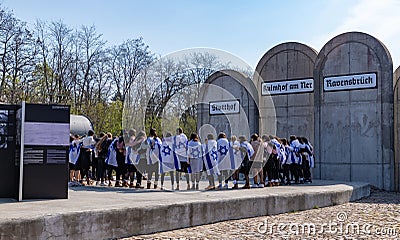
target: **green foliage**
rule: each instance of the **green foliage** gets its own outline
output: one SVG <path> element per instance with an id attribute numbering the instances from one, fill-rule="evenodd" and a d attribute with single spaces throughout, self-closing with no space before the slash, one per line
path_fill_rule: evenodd
<path id="1" fill-rule="evenodd" d="M 188 116 L 190 117 L 186 117 L 181 123 L 182 128 L 187 134 L 188 135 L 192 133 L 197 133 L 197 120 L 196 116 Z"/>
<path id="2" fill-rule="evenodd" d="M 119 135 L 122 128 L 122 118 L 123 102 L 119 100 L 115 101 L 109 102 L 100 102 L 94 105 L 86 107 L 80 111 L 74 108 L 71 108 L 71 114 L 81 114 L 87 116 L 92 122 L 94 126 L 95 133 L 106 132 L 111 132 L 115 136 Z"/>

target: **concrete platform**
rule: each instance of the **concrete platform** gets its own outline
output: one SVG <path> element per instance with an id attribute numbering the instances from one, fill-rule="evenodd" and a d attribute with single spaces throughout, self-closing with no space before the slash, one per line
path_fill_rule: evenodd
<path id="1" fill-rule="evenodd" d="M 281 213 L 335 205 L 356 200 L 370 195 L 370 187 L 368 183 L 352 182 L 315 181 L 313 184 L 284 186 L 243 190 L 197 191 L 187 191 L 169 192 L 157 190 L 142 190 L 102 187 L 74 187 L 69 189 L 69 200 L 41 200 L 17 202 L 10 199 L 0 199 L 0 239 L 98 239 L 117 238 L 140 234 L 146 234 L 227 220 L 277 214 Z"/>

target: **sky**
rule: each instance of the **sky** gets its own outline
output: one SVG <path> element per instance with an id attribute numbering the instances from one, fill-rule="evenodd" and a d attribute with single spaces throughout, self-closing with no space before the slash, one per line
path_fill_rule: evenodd
<path id="1" fill-rule="evenodd" d="M 38 19 L 46 21 L 56 21 L 61 20 L 70 27 L 76 29 L 83 25 L 89 26 L 93 24 L 109 45 L 117 45 L 128 39 L 143 37 L 144 42 L 149 46 L 151 51 L 162 56 L 170 53 L 188 48 L 200 47 L 220 49 L 231 53 L 242 59 L 253 68 L 268 50 L 281 43 L 292 41 L 303 43 L 319 51 L 329 40 L 342 33 L 352 31 L 359 31 L 367 33 L 375 37 L 385 44 L 392 56 L 394 71 L 400 63 L 400 0 L 255 0 L 249 1 L 229 0 L 204 0 L 200 1 L 188 0 L 113 0 L 0 0 L 2 6 L 13 11 L 16 17 L 32 25 Z"/>

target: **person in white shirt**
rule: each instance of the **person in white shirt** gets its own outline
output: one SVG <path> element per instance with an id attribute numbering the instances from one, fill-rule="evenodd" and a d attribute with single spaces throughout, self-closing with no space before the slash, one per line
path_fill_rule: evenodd
<path id="1" fill-rule="evenodd" d="M 80 166 L 81 176 L 82 180 L 85 176 L 86 178 L 87 184 L 90 186 L 91 182 L 89 174 L 90 165 L 91 165 L 93 151 L 95 146 L 96 142 L 93 136 L 94 136 L 94 131 L 89 129 L 88 134 L 85 138 L 82 139 L 81 155 L 82 154 Z"/>

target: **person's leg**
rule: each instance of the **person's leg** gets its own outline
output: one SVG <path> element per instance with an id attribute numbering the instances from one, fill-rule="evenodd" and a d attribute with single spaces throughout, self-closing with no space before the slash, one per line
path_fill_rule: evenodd
<path id="1" fill-rule="evenodd" d="M 176 172 L 176 174 L 175 174 L 177 186 L 175 190 L 179 190 L 180 175 L 180 172 Z"/>
<path id="2" fill-rule="evenodd" d="M 263 166 L 261 164 L 261 167 L 259 171 L 260 183 L 260 185 L 264 186 L 265 184 L 265 178 Z"/>
<path id="3" fill-rule="evenodd" d="M 228 185 L 229 180 L 231 176 L 229 175 L 231 175 L 231 171 L 229 170 L 225 170 L 225 182 L 224 180 L 225 184 L 225 187 L 229 186 Z"/>
<path id="4" fill-rule="evenodd" d="M 163 190 L 164 189 L 164 185 L 165 173 L 161 173 L 161 190 Z"/>
<path id="5" fill-rule="evenodd" d="M 297 168 L 295 163 L 292 163 L 291 166 L 290 173 L 291 181 L 295 181 L 296 179 L 296 177 L 295 177 L 297 173 L 296 174 L 297 170 L 296 170 Z"/>
<path id="6" fill-rule="evenodd" d="M 292 179 L 294 179 L 295 183 L 298 183 L 298 174 L 297 165 L 296 163 L 292 163 L 291 166 L 290 173 L 291 171 Z"/>
<path id="7" fill-rule="evenodd" d="M 128 170 L 127 174 L 127 178 L 126 178 L 129 182 L 129 188 L 134 188 L 134 182 L 135 172 L 131 169 L 129 170 Z"/>
<path id="8" fill-rule="evenodd" d="M 221 170 L 220 175 L 218 175 L 218 180 L 219 184 L 218 187 L 219 189 L 222 188 L 222 184 L 224 176 L 223 174 L 223 170 L 222 172 Z"/>
<path id="9" fill-rule="evenodd" d="M 208 190 L 213 190 L 215 189 L 215 185 L 214 178 L 213 174 L 210 174 L 207 176 L 209 181 L 209 186 L 205 189 Z"/>
<path id="10" fill-rule="evenodd" d="M 233 178 L 233 189 L 238 189 L 239 172 L 239 169 L 235 170 L 234 169 Z"/>
<path id="11" fill-rule="evenodd" d="M 69 163 L 69 181 L 72 182 L 74 181 L 74 172 L 75 172 L 73 164 Z"/>
<path id="12" fill-rule="evenodd" d="M 305 181 L 310 182 L 311 182 L 311 173 L 310 169 L 309 160 L 307 160 L 309 159 L 305 160 L 304 168 L 303 172 L 304 170 L 304 175 Z"/>
<path id="13" fill-rule="evenodd" d="M 173 171 L 168 172 L 170 173 L 171 188 L 172 191 L 174 188 L 174 181 L 175 179 L 174 178 L 175 172 Z"/>
<path id="14" fill-rule="evenodd" d="M 278 186 L 279 184 L 279 170 L 276 165 L 274 165 L 273 170 L 273 178 L 272 176 L 273 180 L 273 184 L 274 186 Z"/>
<path id="15" fill-rule="evenodd" d="M 306 156 L 303 154 L 301 154 L 302 162 L 303 163 L 299 164 L 299 181 L 300 183 L 304 183 L 304 170 L 303 172 Z"/>
<path id="16" fill-rule="evenodd" d="M 108 173 L 107 171 L 108 179 L 109 183 L 108 186 L 112 186 L 111 179 L 112 181 L 112 172 L 114 168 L 113 166 L 109 165 L 108 166 Z"/>
<path id="17" fill-rule="evenodd" d="M 139 170 L 141 169 L 137 169 L 136 174 L 136 188 L 142 188 L 142 187 L 141 185 L 143 176 L 141 171 Z"/>
<path id="18" fill-rule="evenodd" d="M 81 178 L 80 171 L 79 169 L 75 169 L 74 172 L 74 177 L 75 181 L 80 182 Z"/>
<path id="19" fill-rule="evenodd" d="M 267 169 L 267 177 L 268 179 L 267 186 L 270 187 L 272 186 L 273 174 L 273 166 L 270 164 L 268 164 Z"/>
<path id="20" fill-rule="evenodd" d="M 253 174 L 253 186 L 251 187 L 258 187 L 258 170 L 257 168 L 253 168 L 252 172 Z"/>
<path id="21" fill-rule="evenodd" d="M 197 187 L 195 186 L 196 184 L 196 179 L 197 173 L 192 173 L 191 175 L 191 179 L 192 185 L 191 189 L 193 190 Z"/>
<path id="22" fill-rule="evenodd" d="M 116 166 L 116 181 L 114 186 L 117 187 L 121 187 L 122 185 L 120 184 L 122 171 L 122 168 L 119 164 L 117 168 Z"/>
<path id="23" fill-rule="evenodd" d="M 129 183 L 128 185 L 129 179 L 128 167 L 129 167 L 126 163 L 125 165 L 125 161 L 123 158 L 121 165 L 122 163 L 121 175 L 121 179 L 123 183 L 121 184 L 125 187 L 129 187 Z"/>
<path id="24" fill-rule="evenodd" d="M 97 176 L 97 181 L 100 181 L 103 185 L 104 183 L 104 158 L 100 157 L 98 157 L 97 160 L 97 172 L 96 170 Z"/>
<path id="25" fill-rule="evenodd" d="M 159 164 L 160 163 L 156 162 L 153 167 L 154 167 L 155 175 L 154 189 L 156 189 L 158 185 L 159 177 Z"/>
<path id="26" fill-rule="evenodd" d="M 244 184 L 243 188 L 250 188 L 249 174 L 247 173 L 243 174 L 245 175 L 245 186 Z"/>
<path id="27" fill-rule="evenodd" d="M 266 186 L 266 182 L 267 172 L 267 166 L 266 161 L 263 165 L 263 170 L 262 168 L 263 176 L 263 180 L 264 186 Z"/>
<path id="28" fill-rule="evenodd" d="M 90 167 L 85 164 L 85 167 L 84 165 L 81 172 L 82 176 L 81 175 L 83 181 L 83 178 L 86 178 L 87 185 L 90 185 L 89 169 L 89 168 Z"/>
<path id="29" fill-rule="evenodd" d="M 301 166 L 299 164 L 295 164 L 295 171 L 294 175 L 295 177 L 295 181 L 296 183 L 300 183 L 300 178 Z"/>
<path id="30" fill-rule="evenodd" d="M 148 168 L 147 184 L 147 189 L 150 189 L 151 185 L 152 176 L 154 171 L 152 167 L 152 166 L 149 165 Z"/>
<path id="31" fill-rule="evenodd" d="M 84 149 L 84 151 L 82 151 L 82 155 L 80 164 L 79 167 L 81 168 L 79 168 L 81 176 L 81 183 L 83 183 L 83 179 L 85 176 L 85 167 L 87 159 L 87 153 Z"/>
<path id="32" fill-rule="evenodd" d="M 185 174 L 185 178 L 187 183 L 187 190 L 191 189 L 190 188 L 190 178 L 189 173 L 186 172 Z"/>
<path id="33" fill-rule="evenodd" d="M 283 177 L 285 184 L 290 185 L 290 178 L 289 173 L 290 165 L 288 164 L 284 164 L 283 167 Z"/>
<path id="34" fill-rule="evenodd" d="M 222 177 L 223 175 L 223 180 L 224 184 L 223 188 L 227 189 L 228 187 L 229 174 L 229 170 L 223 170 L 221 173 Z"/>
<path id="35" fill-rule="evenodd" d="M 262 166 L 260 166 L 260 168 L 258 170 L 259 182 L 260 180 L 259 185 L 259 187 L 264 187 L 265 183 L 265 180 L 264 179 Z"/>
<path id="36" fill-rule="evenodd" d="M 195 177 L 196 183 L 195 189 L 198 190 L 199 190 L 199 184 L 201 177 L 201 172 L 197 172 L 199 173 L 196 173 L 196 179 Z"/>
<path id="37" fill-rule="evenodd" d="M 98 158 L 95 157 L 93 152 L 92 152 L 91 156 L 92 162 L 91 160 L 92 172 L 92 179 L 96 180 L 94 181 L 99 181 L 97 172 L 98 170 Z"/>
<path id="38" fill-rule="evenodd" d="M 190 179 L 188 171 L 189 165 L 187 162 L 181 162 L 180 165 L 181 163 L 182 172 L 183 170 L 186 181 L 187 185 L 187 190 L 190 190 Z"/>

